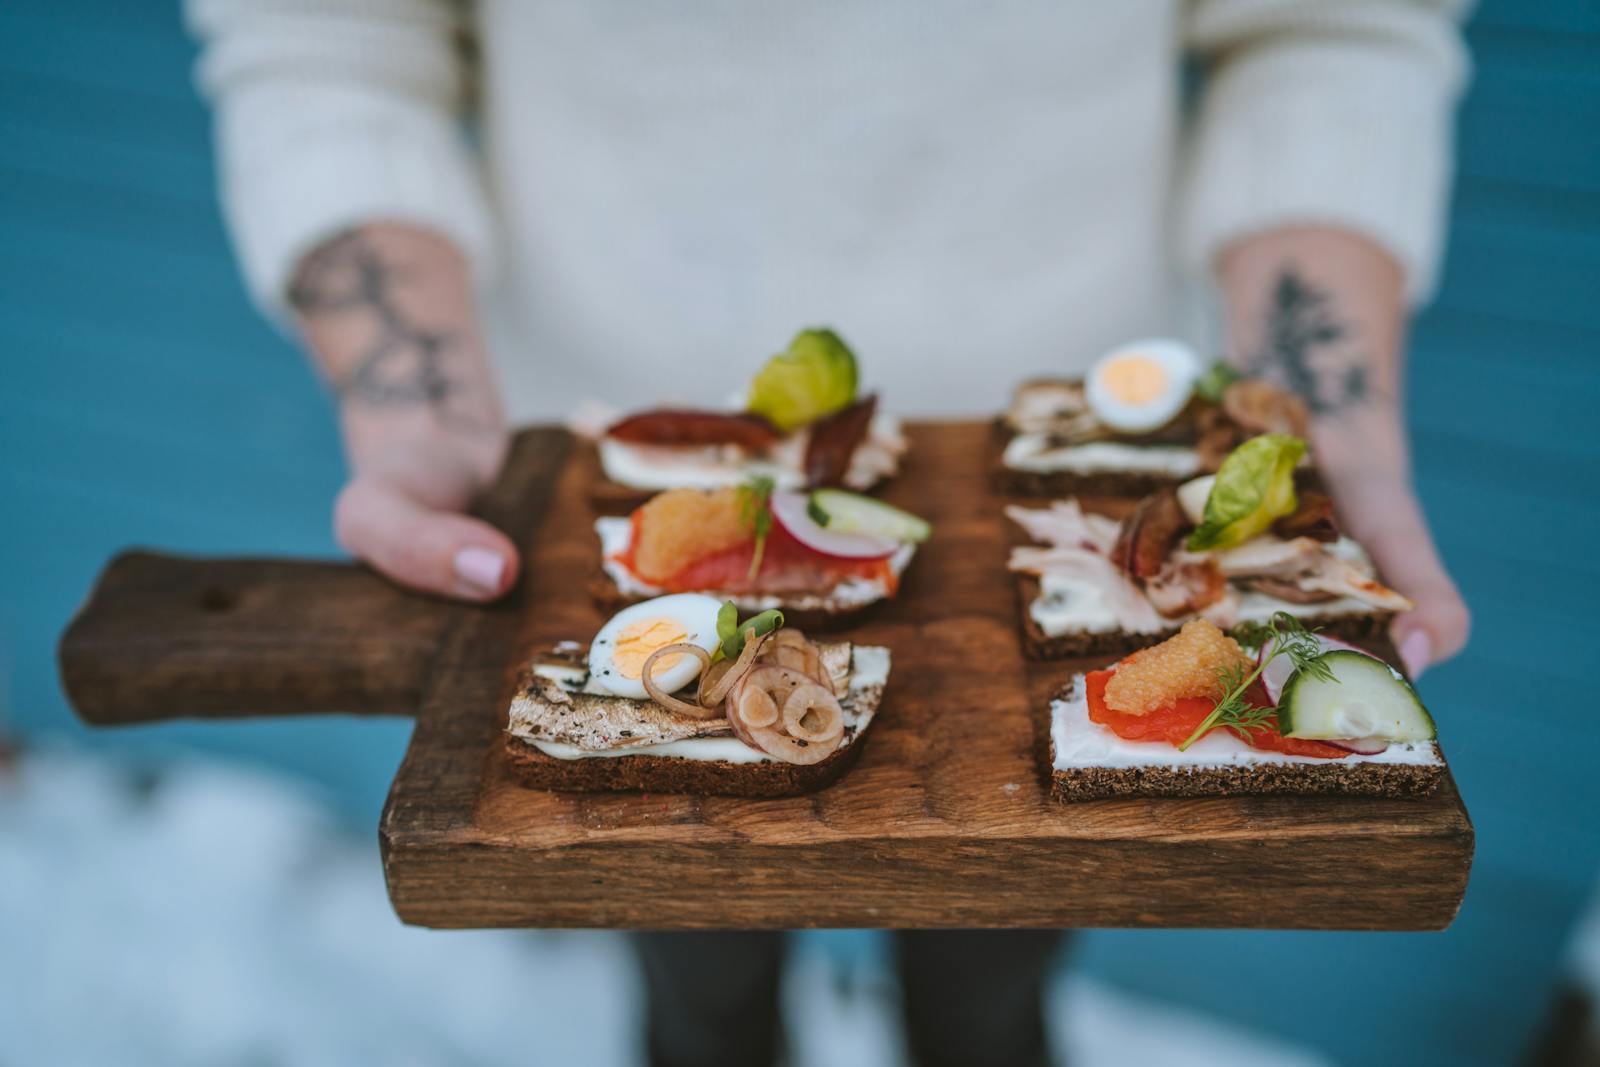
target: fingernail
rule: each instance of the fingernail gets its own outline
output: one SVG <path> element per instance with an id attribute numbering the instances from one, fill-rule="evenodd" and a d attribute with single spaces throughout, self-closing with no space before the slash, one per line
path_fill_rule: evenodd
<path id="1" fill-rule="evenodd" d="M 485 593 L 497 593 L 505 568 L 505 561 L 500 555 L 490 550 L 479 547 L 468 547 L 460 550 L 454 558 L 454 570 L 463 582 Z"/>
<path id="2" fill-rule="evenodd" d="M 1415 630 L 1404 639 L 1399 649 L 1399 654 L 1408 674 L 1412 680 L 1418 679 L 1431 661 L 1431 638 L 1425 630 Z"/>

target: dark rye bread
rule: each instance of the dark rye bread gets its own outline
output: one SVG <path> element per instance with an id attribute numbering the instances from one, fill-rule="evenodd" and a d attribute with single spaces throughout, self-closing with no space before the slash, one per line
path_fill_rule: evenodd
<path id="1" fill-rule="evenodd" d="M 1085 474 L 1066 472 L 1043 472 L 1018 470 L 1007 467 L 997 459 L 991 477 L 992 490 L 998 495 L 1037 498 L 1070 496 L 1140 499 L 1164 488 L 1175 486 L 1186 480 L 1158 473 L 1125 471 L 1108 471 Z"/>
<path id="2" fill-rule="evenodd" d="M 865 733 L 817 763 L 803 766 L 779 762 L 737 763 L 644 755 L 565 760 L 549 756 L 513 735 L 505 735 L 504 748 L 510 773 L 522 786 L 545 790 L 579 792 L 647 792 L 750 797 L 777 797 L 807 793 L 829 786 L 851 768 L 866 743 Z"/>
<path id="3" fill-rule="evenodd" d="M 797 606 L 786 603 L 780 605 L 787 626 L 803 630 L 824 632 L 845 629 L 863 620 L 888 598 L 883 598 L 862 604 L 845 604 L 822 597 L 821 602 L 815 605 Z M 630 605 L 650 598 L 623 593 L 598 563 L 588 584 L 591 596 L 599 609 L 608 616 Z M 722 593 L 711 592 L 707 594 L 725 599 Z"/>
<path id="4" fill-rule="evenodd" d="M 1435 792 L 1446 770 L 1443 759 L 1433 764 L 1380 764 L 1331 759 L 1323 763 L 1188 768 L 1157 763 L 1125 768 L 1089 767 L 1058 768 L 1052 730 L 1049 759 L 1052 794 L 1063 803 L 1132 796 L 1169 797 L 1210 797 L 1279 794 L 1332 794 L 1373 796 L 1400 799 L 1425 797 Z M 1074 687 L 1071 681 L 1055 696 L 1059 700 L 1073 700 Z M 1054 716 L 1053 706 L 1047 705 L 1046 716 Z"/>
<path id="5" fill-rule="evenodd" d="M 1034 660 L 1051 660 L 1100 655 L 1119 656 L 1159 643 L 1176 634 L 1181 627 L 1181 620 L 1158 633 L 1142 634 L 1119 630 L 1100 632 L 1072 632 L 1054 637 L 1045 634 L 1028 610 L 1040 591 L 1038 577 L 1020 573 L 1016 577 L 1019 616 L 1025 653 Z M 1369 645 L 1385 636 L 1395 613 L 1375 609 L 1366 613 L 1318 615 L 1315 604 L 1286 606 L 1304 625 L 1359 645 Z"/>
<path id="6" fill-rule="evenodd" d="M 1443 777 L 1444 765 L 1356 764 L 1331 759 L 1324 765 L 1268 765 L 1188 769 L 1179 767 L 1089 768 L 1055 769 L 1052 756 L 1052 794 L 1063 803 L 1131 796 L 1172 797 L 1211 797 L 1277 794 L 1332 794 L 1374 796 L 1398 799 L 1427 797 L 1435 791 Z"/>
<path id="7" fill-rule="evenodd" d="M 628 738 L 627 744 L 651 745 L 704 736 L 732 739 L 727 723 L 695 723 L 646 701 L 582 692 L 538 674 L 533 663 L 522 669 L 509 711 L 503 749 L 511 776 L 522 786 L 556 791 L 693 793 L 756 797 L 792 795 L 824 788 L 852 767 L 880 710 L 887 683 L 865 679 L 856 687 L 844 672 L 856 670 L 857 658 L 864 650 L 887 656 L 887 649 L 824 641 L 818 643 L 822 661 L 839 690 L 845 718 L 841 747 L 813 765 L 797 765 L 775 760 L 744 763 L 654 754 L 594 755 L 565 760 L 540 751 L 531 738 L 587 749 L 608 749 L 617 739 Z M 553 663 L 565 668 L 584 662 L 581 648 L 554 651 Z"/>

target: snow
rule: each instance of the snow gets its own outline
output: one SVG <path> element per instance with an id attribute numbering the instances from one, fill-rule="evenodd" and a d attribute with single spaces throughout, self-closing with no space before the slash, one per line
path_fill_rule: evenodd
<path id="1" fill-rule="evenodd" d="M 625 937 L 610 932 L 425 931 L 399 925 L 385 897 L 375 840 L 356 840 L 341 832 L 306 789 L 286 779 L 220 762 L 183 761 L 150 776 L 80 751 L 29 753 L 10 771 L 0 770 L 0 1023 L 8 1063 L 164 1065 L 259 1063 L 432 1065 L 627 1064 L 637 1062 L 640 993 Z M 1183 1067 L 1312 1067 L 1320 1061 L 1300 1051 L 1196 1014 L 1133 997 L 1081 978 L 1067 977 L 1052 986 L 1049 1009 L 1059 1053 L 1080 1066 L 1157 1062 Z M 787 1009 L 822 1023 L 797 1035 L 796 1066 L 903 1063 L 886 952 L 838 950 L 875 944 L 873 934 L 800 935 L 791 955 L 784 993 Z"/>

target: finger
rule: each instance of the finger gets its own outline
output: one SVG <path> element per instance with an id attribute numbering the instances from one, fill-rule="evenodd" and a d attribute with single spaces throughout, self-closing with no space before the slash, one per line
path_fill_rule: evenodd
<path id="1" fill-rule="evenodd" d="M 1444 568 L 1431 537 L 1419 513 L 1414 508 L 1389 505 L 1380 524 L 1357 535 L 1360 542 L 1370 554 L 1387 582 L 1414 601 L 1414 609 L 1397 617 L 1391 628 L 1391 636 L 1408 672 L 1414 679 L 1433 663 L 1441 662 L 1457 654 L 1466 643 L 1470 630 L 1470 614 L 1456 586 Z"/>
<path id="2" fill-rule="evenodd" d="M 335 505 L 335 534 L 343 547 L 393 580 L 414 589 L 475 601 L 488 601 L 505 594 L 515 581 L 519 564 L 517 551 L 506 536 L 488 524 L 465 515 L 423 507 L 386 482 L 359 476 L 342 491 Z"/>
<path id="3" fill-rule="evenodd" d="M 1391 637 L 1409 674 L 1416 679 L 1428 666 L 1450 659 L 1464 647 L 1470 634 L 1470 612 L 1453 583 L 1445 581 L 1403 591 L 1416 602 L 1416 608 L 1397 617 L 1391 628 Z"/>

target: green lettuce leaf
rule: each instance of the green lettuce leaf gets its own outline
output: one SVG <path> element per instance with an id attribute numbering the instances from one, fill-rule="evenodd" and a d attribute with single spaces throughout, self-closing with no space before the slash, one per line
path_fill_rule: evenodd
<path id="1" fill-rule="evenodd" d="M 1278 518 L 1293 512 L 1297 505 L 1293 476 L 1294 469 L 1306 450 L 1306 443 L 1298 437 L 1282 434 L 1264 434 L 1248 440 L 1233 451 L 1223 462 L 1206 502 L 1201 523 L 1190 536 L 1186 545 L 1192 551 L 1230 548 L 1262 533 Z"/>
<path id="2" fill-rule="evenodd" d="M 786 351 L 772 357 L 752 381 L 749 391 L 748 410 L 765 418 L 781 431 L 787 433 L 849 406 L 855 400 L 858 381 L 856 358 L 849 347 L 831 329 L 811 329 L 799 332 Z"/>

